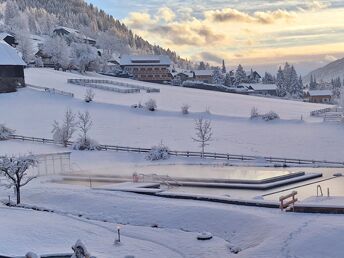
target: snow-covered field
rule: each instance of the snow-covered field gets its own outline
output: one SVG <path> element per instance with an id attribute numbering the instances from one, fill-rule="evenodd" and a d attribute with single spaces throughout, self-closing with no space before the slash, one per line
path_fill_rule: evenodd
<path id="1" fill-rule="evenodd" d="M 16 93 L 0 95 L 0 112 L 1 122 L 17 130 L 17 134 L 51 138 L 52 120 L 61 120 L 65 111 L 69 106 L 74 112 L 88 110 L 94 119 L 94 126 L 90 133 L 98 142 L 103 143 L 127 146 L 148 147 L 158 144 L 162 140 L 170 149 L 185 150 L 198 150 L 198 145 L 191 139 L 194 135 L 194 119 L 200 116 L 204 116 L 212 120 L 214 139 L 208 149 L 209 151 L 230 153 L 317 159 L 324 160 L 343 160 L 340 150 L 344 143 L 343 126 L 336 124 L 325 124 L 309 116 L 309 111 L 327 107 L 323 105 L 258 97 L 181 88 L 155 84 L 148 85 L 162 89 L 160 93 L 123 94 L 96 90 L 95 102 L 88 104 L 84 102 L 85 88 L 75 85 L 67 84 L 67 78 L 105 78 L 104 76 L 92 74 L 88 76 L 59 72 L 48 69 L 26 69 L 26 83 L 46 87 L 51 87 L 75 93 L 76 98 L 61 96 L 26 88 Z M 276 111 L 283 119 L 274 122 L 254 121 L 249 119 L 250 110 L 254 105 L 261 112 Z M 154 113 L 130 108 L 131 104 L 143 103 L 150 98 L 156 99 L 158 106 L 158 111 Z M 189 104 L 191 114 L 186 116 L 181 114 L 180 108 L 183 103 Z M 107 79 L 125 81 L 138 84 L 146 85 L 147 83 L 118 78 L 106 77 Z M 210 109 L 211 115 L 205 113 L 206 108 Z"/>
<path id="2" fill-rule="evenodd" d="M 54 210 L 55 213 L 38 212 L 13 208 L 0 208 L 1 231 L 7 233 L 0 236 L 2 254 L 20 255 L 30 250 L 43 253 L 62 252 L 70 252 L 70 246 L 79 238 L 85 242 L 91 252 L 99 258 L 120 257 L 130 254 L 140 257 L 186 257 L 190 258 L 235 257 L 270 257 L 339 258 L 343 255 L 344 225 L 342 215 L 327 215 L 283 213 L 276 209 L 254 208 L 194 201 L 175 200 L 127 193 L 93 190 L 82 187 L 37 182 L 27 186 L 23 192 L 23 202 L 28 205 Z M 114 245 L 116 223 L 122 224 L 123 243 L 120 247 Z M 209 231 L 215 236 L 213 240 L 202 242 L 196 240 L 197 232 Z M 11 191 L 0 189 L 0 197 L 4 200 Z M 242 250 L 236 255 L 230 253 L 230 249 Z"/>

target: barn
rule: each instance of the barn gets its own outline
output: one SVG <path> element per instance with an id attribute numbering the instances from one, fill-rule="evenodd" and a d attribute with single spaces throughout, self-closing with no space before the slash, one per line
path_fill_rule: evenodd
<path id="1" fill-rule="evenodd" d="M 25 63 L 14 48 L 10 46 L 4 41 L 0 41 L 0 93 L 4 93 L 13 92 L 18 88 L 25 86 L 24 73 L 24 68 L 26 65 Z"/>

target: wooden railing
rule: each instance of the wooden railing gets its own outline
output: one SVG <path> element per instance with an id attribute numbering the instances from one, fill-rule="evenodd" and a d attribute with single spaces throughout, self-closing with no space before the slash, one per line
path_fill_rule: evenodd
<path id="1" fill-rule="evenodd" d="M 53 93 L 51 94 L 56 94 L 70 97 L 74 97 L 74 94 L 69 92 L 64 91 L 53 88 L 49 88 L 45 87 L 37 86 L 29 84 L 26 84 L 26 86 L 34 89 L 42 90 L 46 92 Z"/>
<path id="2" fill-rule="evenodd" d="M 263 159 L 267 162 L 275 164 L 290 165 L 330 165 L 334 167 L 344 167 L 344 162 L 334 161 L 325 161 L 301 159 L 286 158 L 274 157 L 250 156 L 251 155 L 241 155 L 225 153 L 219 153 L 205 152 L 203 156 L 205 158 L 217 159 L 222 160 L 247 161 L 254 161 L 259 159 Z M 143 153 L 147 153 L 152 150 L 149 148 L 143 148 L 123 146 L 111 145 L 99 145 L 99 149 L 105 151 L 115 151 L 126 152 Z M 18 135 L 11 135 L 10 138 L 18 140 L 35 142 L 49 144 L 55 144 L 54 140 L 45 138 L 31 137 L 24 136 Z M 168 155 L 174 156 L 189 157 L 193 157 L 202 158 L 202 152 L 188 151 L 180 151 L 170 150 Z M 67 142 L 67 146 L 71 146 L 75 143 L 71 142 Z"/>
<path id="3" fill-rule="evenodd" d="M 283 196 L 282 195 L 279 199 L 280 203 L 280 208 L 282 211 L 292 206 L 293 212 L 294 210 L 295 203 L 299 200 L 295 197 L 297 195 L 297 191 L 293 191 L 293 192 L 287 195 Z"/>
<path id="4" fill-rule="evenodd" d="M 121 91 L 126 91 L 131 90 L 134 92 L 140 92 L 140 90 L 143 90 L 147 92 L 147 93 L 160 92 L 160 89 L 139 85 L 120 82 L 108 80 L 88 79 L 68 79 L 67 82 L 73 84 L 100 89 L 111 91 L 118 91 L 118 93 L 120 89 L 118 89 L 111 87 L 103 85 L 98 85 L 101 84 L 108 84 L 122 87 L 129 88 L 130 89 L 124 90 Z M 129 92 L 127 93 L 131 93 L 133 92 Z M 111 89 L 116 89 L 114 90 Z"/>
<path id="5" fill-rule="evenodd" d="M 321 116 L 329 112 L 343 112 L 344 110 L 343 108 L 339 107 L 333 107 L 329 108 L 321 109 L 310 112 L 310 115 L 313 116 Z"/>

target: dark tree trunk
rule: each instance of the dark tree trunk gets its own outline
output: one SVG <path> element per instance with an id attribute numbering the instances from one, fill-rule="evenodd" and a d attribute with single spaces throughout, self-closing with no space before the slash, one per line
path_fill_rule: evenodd
<path id="1" fill-rule="evenodd" d="M 20 187 L 16 187 L 16 191 L 17 205 L 20 204 L 21 199 L 20 196 Z"/>

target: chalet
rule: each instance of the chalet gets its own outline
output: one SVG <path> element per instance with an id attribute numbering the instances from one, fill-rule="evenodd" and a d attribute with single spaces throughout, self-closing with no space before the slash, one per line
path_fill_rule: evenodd
<path id="1" fill-rule="evenodd" d="M 18 44 L 15 38 L 15 36 L 5 32 L 1 32 L 0 35 L 0 41 L 2 40 L 8 44 L 9 45 L 15 48 Z"/>
<path id="2" fill-rule="evenodd" d="M 213 81 L 213 70 L 194 70 L 194 80 L 196 81 L 200 81 L 202 82 L 211 84 Z"/>
<path id="3" fill-rule="evenodd" d="M 277 86 L 274 84 L 266 84 L 258 83 L 254 83 L 246 86 L 249 89 L 247 90 L 251 90 L 254 94 L 266 95 L 277 96 Z"/>
<path id="4" fill-rule="evenodd" d="M 255 83 L 259 83 L 260 82 L 262 77 L 261 76 L 257 71 L 256 71 L 250 70 L 252 71 L 246 72 L 247 76 L 247 82 Z"/>
<path id="5" fill-rule="evenodd" d="M 79 40 L 84 43 L 94 46 L 96 45 L 96 40 L 92 38 L 88 37 L 79 31 L 75 29 L 66 27 L 64 27 L 61 26 L 54 29 L 53 33 L 60 36 L 69 36 L 73 37 L 77 40 Z"/>
<path id="6" fill-rule="evenodd" d="M 310 102 L 315 103 L 329 103 L 331 102 L 333 98 L 333 94 L 331 90 L 309 90 L 305 95 L 305 99 Z"/>
<path id="7" fill-rule="evenodd" d="M 182 84 L 184 81 L 193 80 L 194 80 L 195 74 L 193 72 L 189 71 L 181 71 L 177 72 L 177 71 L 172 73 L 173 77 L 173 78 L 177 79 L 178 78 Z"/>
<path id="8" fill-rule="evenodd" d="M 137 55 L 123 55 L 120 59 L 120 65 L 123 70 L 133 76 L 134 79 L 142 81 L 156 82 L 160 82 L 171 81 L 172 76 L 168 68 L 170 67 L 171 63 L 170 58 L 166 55 L 160 55 L 156 56 L 152 55 L 145 55 L 141 56 Z"/>
<path id="9" fill-rule="evenodd" d="M 24 73 L 24 68 L 26 65 L 25 63 L 14 48 L 10 46 L 4 41 L 0 41 L 0 93 L 14 92 L 17 88 L 25 86 Z"/>

